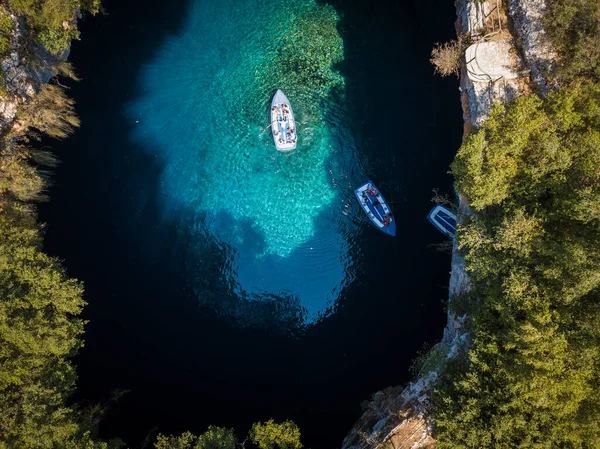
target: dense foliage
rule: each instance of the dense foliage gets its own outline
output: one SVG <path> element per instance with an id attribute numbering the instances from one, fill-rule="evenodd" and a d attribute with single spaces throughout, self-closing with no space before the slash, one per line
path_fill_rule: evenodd
<path id="1" fill-rule="evenodd" d="M 545 100 L 532 96 L 520 98 L 510 106 L 496 105 L 484 127 L 467 137 L 452 166 L 458 189 L 468 197 L 475 212 L 460 229 L 459 247 L 464 251 L 473 289 L 471 301 L 455 301 L 472 320 L 472 348 L 448 370 L 436 393 L 436 420 L 440 448 L 578 447 L 587 448 L 600 447 L 600 212 L 600 87 L 580 85 L 567 90 L 550 93 Z"/>
<path id="2" fill-rule="evenodd" d="M 583 77 L 600 82 L 600 2 L 596 0 L 550 0 L 549 5 L 549 10 L 544 20 L 544 26 L 551 38 L 553 44 L 558 51 L 560 58 L 558 62 L 558 74 L 563 80 L 568 81 Z"/>
<path id="3" fill-rule="evenodd" d="M 82 344 L 83 322 L 79 317 L 83 305 L 81 284 L 67 277 L 59 261 L 44 254 L 41 250 L 41 234 L 31 210 L 19 202 L 4 203 L 0 221 L 0 447 L 39 448 L 68 447 L 105 447 L 91 443 L 88 426 L 65 401 L 75 386 L 76 375 L 70 359 Z"/>
<path id="4" fill-rule="evenodd" d="M 81 284 L 67 276 L 59 261 L 42 252 L 42 228 L 36 221 L 35 209 L 32 202 L 42 199 L 45 186 L 42 167 L 54 165 L 55 160 L 52 155 L 29 144 L 43 135 L 59 138 L 66 137 L 79 123 L 74 112 L 73 103 L 58 85 L 44 85 L 39 92 L 20 108 L 16 122 L 0 136 L 0 447 L 36 448 L 77 447 L 100 448 L 108 446 L 91 440 L 91 415 L 86 415 L 68 405 L 67 399 L 74 389 L 76 377 L 71 358 L 82 345 L 83 321 L 79 316 L 84 304 L 82 297 L 83 289 Z M 4 7 L 0 5 L 0 34 L 10 33 L 14 24 Z M 71 70 L 69 64 L 51 70 L 65 73 Z"/>
<path id="5" fill-rule="evenodd" d="M 4 57 L 8 52 L 10 48 L 10 44 L 11 34 L 13 30 L 14 26 L 13 20 L 10 16 L 9 12 L 4 6 L 0 5 L 0 57 Z"/>
<path id="6" fill-rule="evenodd" d="M 51 53 L 58 53 L 68 47 L 71 39 L 79 39 L 79 34 L 76 21 L 76 14 L 81 11 L 93 14 L 98 12 L 100 5 L 100 0 L 4 0 L 3 2 L 17 15 L 25 18 L 28 28 Z M 1 36 L 7 36 L 6 31 L 13 32 L 0 27 Z"/>
<path id="7" fill-rule="evenodd" d="M 272 419 L 264 423 L 255 423 L 252 427 L 250 433 L 250 438 L 255 445 L 260 449 L 301 449 L 302 445 L 300 441 L 300 431 L 296 424 L 291 421 L 286 421 L 282 423 L 275 423 Z"/>
<path id="8" fill-rule="evenodd" d="M 169 436 L 159 435 L 155 444 L 155 449 L 235 449 L 238 442 L 232 429 L 210 426 L 207 431 L 199 436 L 186 432 L 178 436 Z M 249 438 L 255 446 L 261 449 L 301 449 L 302 445 L 300 442 L 300 432 L 296 424 L 290 421 L 286 421 L 282 423 L 277 423 L 272 420 L 262 423 L 254 423 L 249 434 Z M 241 445 L 243 449 L 245 446 L 245 440 Z"/>
<path id="9" fill-rule="evenodd" d="M 199 436 L 196 436 L 190 432 L 186 432 L 178 436 L 166 436 L 159 434 L 154 445 L 155 449 L 235 449 L 237 442 L 235 435 L 232 429 L 228 429 L 214 426 L 210 426 L 207 431 Z"/>

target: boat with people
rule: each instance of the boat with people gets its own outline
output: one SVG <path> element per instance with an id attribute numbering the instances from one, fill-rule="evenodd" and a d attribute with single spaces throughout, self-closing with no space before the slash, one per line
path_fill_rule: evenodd
<path id="1" fill-rule="evenodd" d="M 297 139 L 296 123 L 290 103 L 284 93 L 279 88 L 272 99 L 270 116 L 272 133 L 277 151 L 290 151 L 296 149 Z"/>
<path id="2" fill-rule="evenodd" d="M 391 236 L 395 236 L 396 230 L 395 220 L 389 206 L 373 182 L 369 181 L 354 190 L 355 195 L 363 210 L 375 226 L 383 232 Z"/>
<path id="3" fill-rule="evenodd" d="M 455 214 L 447 208 L 439 204 L 437 204 L 430 212 L 428 215 L 428 220 L 441 232 L 450 238 L 454 238 L 456 234 L 456 227 L 457 219 Z"/>

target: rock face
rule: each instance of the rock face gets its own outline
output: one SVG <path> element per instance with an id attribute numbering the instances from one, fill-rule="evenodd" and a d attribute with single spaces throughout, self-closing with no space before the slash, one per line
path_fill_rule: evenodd
<path id="1" fill-rule="evenodd" d="M 467 48 L 465 53 L 466 65 L 466 71 L 470 80 L 474 82 L 492 83 L 498 80 L 511 80 L 519 78 L 523 75 L 519 70 L 519 63 L 515 54 L 510 51 L 511 47 L 510 41 L 506 40 L 492 40 L 474 43 Z"/>
<path id="2" fill-rule="evenodd" d="M 446 359 L 453 356 L 468 343 L 469 335 L 464 329 L 465 317 L 459 317 L 449 311 L 447 324 L 444 330 L 442 341 L 433 348 L 431 352 L 438 361 L 437 366 L 422 370 L 421 374 L 404 388 L 399 387 L 389 388 L 374 394 L 364 413 L 343 441 L 341 449 L 394 448 L 435 448 L 431 425 L 428 419 L 428 391 L 437 378 L 441 362 Z M 450 279 L 450 298 L 468 292 L 470 288 L 469 281 L 464 268 L 464 261 L 458 250 L 455 242 L 452 254 L 452 269 Z M 458 218 L 467 214 L 468 208 L 462 200 Z"/>
<path id="3" fill-rule="evenodd" d="M 469 76 L 467 59 L 463 61 L 460 86 L 466 133 L 484 122 L 495 102 L 506 102 L 530 93 L 534 87 L 544 93 L 548 91 L 550 70 L 554 53 L 548 42 L 541 24 L 541 18 L 546 7 L 545 0 L 509 0 L 508 11 L 515 26 L 514 35 L 509 31 L 506 0 L 489 0 L 485 2 L 461 0 L 455 2 L 457 13 L 456 29 L 458 35 L 467 35 L 475 43 L 496 42 L 490 46 L 495 50 L 478 62 L 486 71 L 501 75 L 508 72 L 512 76 L 479 77 Z M 430 353 L 434 363 L 426 363 L 420 375 L 406 387 L 388 388 L 375 394 L 368 403 L 365 411 L 343 441 L 341 449 L 394 448 L 435 448 L 431 423 L 428 417 L 428 391 L 443 368 L 443 361 L 454 356 L 460 350 L 468 347 L 469 335 L 465 328 L 466 316 L 458 317 L 449 310 L 447 324 L 441 341 Z M 449 290 L 449 301 L 468 292 L 470 288 L 464 260 L 454 242 Z M 461 196 L 457 216 L 459 223 L 471 213 L 465 198 Z M 523 48 L 517 46 L 522 41 Z"/>
<path id="4" fill-rule="evenodd" d="M 489 0 L 483 3 L 465 0 L 459 0 L 456 4 L 458 16 L 456 23 L 457 34 L 469 36 L 474 43 L 470 48 L 487 48 L 489 51 L 468 52 L 468 57 L 463 68 L 461 79 L 461 91 L 463 95 L 463 117 L 466 123 L 476 127 L 481 126 L 487 117 L 494 102 L 507 102 L 530 92 L 530 82 L 527 68 L 519 56 L 515 42 L 515 37 L 510 34 L 505 8 L 501 0 Z"/>
<path id="5" fill-rule="evenodd" d="M 544 96 L 552 86 L 552 82 L 549 78 L 549 75 L 552 71 L 556 54 L 544 30 L 542 22 L 543 16 L 547 9 L 547 0 L 508 0 L 508 6 L 509 14 L 512 19 L 516 33 L 521 38 L 521 48 L 526 64 L 531 71 L 531 79 Z"/>
<path id="6" fill-rule="evenodd" d="M 53 55 L 39 45 L 33 50 L 35 55 L 26 55 L 25 49 L 20 44 L 21 39 L 25 34 L 24 23 L 15 16 L 11 14 L 14 25 L 14 29 L 11 39 L 11 46 L 9 55 L 0 62 L 0 67 L 5 85 L 5 91 L 0 93 L 0 133 L 8 129 L 16 117 L 18 105 L 28 100 L 38 91 L 42 83 L 48 82 L 55 74 L 51 69 L 55 64 L 66 60 L 68 56 L 68 50 L 57 55 Z"/>

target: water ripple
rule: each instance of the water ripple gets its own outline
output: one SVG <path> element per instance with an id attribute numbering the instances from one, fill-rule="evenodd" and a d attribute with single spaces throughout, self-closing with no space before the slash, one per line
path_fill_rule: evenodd
<path id="1" fill-rule="evenodd" d="M 187 24 L 180 35 L 171 37 L 140 76 L 140 93 L 126 113 L 137 124 L 132 138 L 163 162 L 161 199 L 165 218 L 188 216 L 186 256 L 190 272 L 188 276 L 200 302 L 229 315 L 255 314 L 257 304 L 274 306 L 280 317 L 301 316 L 300 322 L 312 322 L 330 311 L 340 291 L 353 280 L 356 263 L 351 250 L 357 231 L 352 186 L 364 178 L 343 102 L 344 80 L 333 68 L 343 57 L 342 41 L 336 30 L 337 16 L 333 8 L 304 0 L 282 9 L 276 1 L 260 0 L 212 2 L 196 0 Z M 268 129 L 265 133 L 271 96 L 280 87 L 291 100 L 299 125 L 299 146 L 292 153 L 277 153 Z"/>

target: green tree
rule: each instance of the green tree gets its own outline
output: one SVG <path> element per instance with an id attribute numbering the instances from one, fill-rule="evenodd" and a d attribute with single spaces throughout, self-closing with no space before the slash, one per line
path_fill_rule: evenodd
<path id="1" fill-rule="evenodd" d="M 78 317 L 84 304 L 82 297 L 83 287 L 76 281 L 68 278 L 57 260 L 46 255 L 41 251 L 42 239 L 34 219 L 23 206 L 14 205 L 0 213 L 0 417 L 0 441 L 5 441 L 16 447 L 50 447 L 77 435 L 78 429 L 72 409 L 65 405 L 68 395 L 73 391 L 76 376 L 70 359 L 82 344 L 83 321 Z"/>
<path id="2" fill-rule="evenodd" d="M 553 44 L 558 51 L 560 56 L 558 63 L 558 75 L 563 79 L 570 82 L 582 77 L 600 82 L 600 3 L 596 0 L 553 0 L 549 2 L 549 9 L 543 20 L 544 26 L 551 38 Z"/>
<path id="3" fill-rule="evenodd" d="M 0 5 L 0 56 L 3 57 L 7 55 L 10 49 L 10 45 L 15 25 L 8 11 L 5 7 Z"/>
<path id="4" fill-rule="evenodd" d="M 237 441 L 233 429 L 229 429 L 213 426 L 209 426 L 207 431 L 199 436 L 196 444 L 195 449 L 235 449 Z"/>
<path id="5" fill-rule="evenodd" d="M 165 436 L 161 434 L 158 435 L 156 443 L 154 444 L 155 449 L 193 449 L 197 441 L 198 437 L 189 432 L 185 432 L 178 436 Z"/>
<path id="6" fill-rule="evenodd" d="M 199 436 L 196 436 L 190 432 L 186 432 L 178 436 L 166 436 L 159 434 L 155 445 L 155 449 L 235 449 L 237 441 L 233 430 L 215 426 L 209 426 L 208 430 Z"/>
<path id="7" fill-rule="evenodd" d="M 78 11 L 96 14 L 99 10 L 99 0 L 8 0 L 8 7 L 18 15 L 24 17 L 29 28 L 39 39 L 46 49 L 53 53 L 58 53 L 68 48 L 71 39 L 79 39 L 79 32 L 77 28 L 76 16 Z"/>
<path id="8" fill-rule="evenodd" d="M 297 425 L 289 420 L 282 423 L 277 423 L 272 419 L 266 422 L 253 424 L 249 434 L 251 441 L 261 449 L 272 449 L 276 448 L 283 449 L 299 449 L 303 447 L 300 441 L 300 431 Z"/>
<path id="9" fill-rule="evenodd" d="M 598 374 L 600 363 L 600 199 L 600 86 L 583 84 L 549 94 L 545 100 L 532 96 L 521 98 L 512 104 L 496 106 L 482 128 L 466 138 L 452 166 L 458 190 L 465 194 L 476 214 L 468 218 L 459 231 L 459 247 L 464 252 L 475 298 L 467 310 L 471 320 L 472 347 L 449 367 L 434 393 L 436 427 L 439 448 L 596 447 L 600 446 L 600 410 Z"/>

